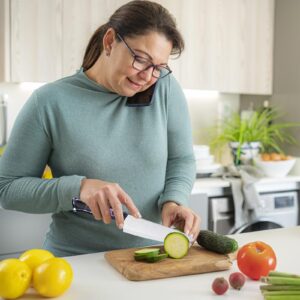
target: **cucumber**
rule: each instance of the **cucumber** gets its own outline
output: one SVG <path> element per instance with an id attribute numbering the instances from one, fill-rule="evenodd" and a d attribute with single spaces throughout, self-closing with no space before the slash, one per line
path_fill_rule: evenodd
<path id="1" fill-rule="evenodd" d="M 208 230 L 201 230 L 197 238 L 197 241 L 199 245 L 211 251 L 216 252 L 222 254 L 227 254 L 236 251 L 238 248 L 238 244 L 236 240 L 220 234 L 218 234 Z"/>
<path id="2" fill-rule="evenodd" d="M 188 252 L 189 248 L 189 239 L 183 234 L 179 232 L 172 232 L 167 235 L 164 240 L 164 248 L 169 257 L 177 259 L 184 257 Z"/>

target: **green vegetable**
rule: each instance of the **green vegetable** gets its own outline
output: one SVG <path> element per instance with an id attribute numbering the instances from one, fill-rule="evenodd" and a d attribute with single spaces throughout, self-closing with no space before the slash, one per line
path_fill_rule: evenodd
<path id="1" fill-rule="evenodd" d="M 262 277 L 261 280 L 263 282 L 270 283 L 268 284 L 281 285 L 293 285 L 300 286 L 300 278 L 286 277 L 273 276 L 269 277 L 269 276 L 267 277 Z"/>
<path id="2" fill-rule="evenodd" d="M 299 295 L 268 295 L 263 298 L 266 300 L 298 300 L 300 299 Z"/>
<path id="3" fill-rule="evenodd" d="M 157 262 L 168 257 L 169 256 L 165 253 L 161 253 L 163 254 L 159 254 L 155 256 L 146 258 L 145 261 L 148 262 Z"/>
<path id="4" fill-rule="evenodd" d="M 143 248 L 145 249 L 136 250 L 134 253 L 134 258 L 136 261 L 155 262 L 159 261 L 167 257 L 168 255 L 165 253 L 160 253 L 160 249 L 158 248 Z"/>
<path id="5" fill-rule="evenodd" d="M 136 250 L 134 253 L 135 256 L 141 257 L 145 256 L 143 257 L 150 257 L 156 255 L 158 255 L 160 251 L 160 249 L 158 248 L 143 248 L 145 249 Z"/>
<path id="6" fill-rule="evenodd" d="M 298 278 L 300 278 L 300 275 L 293 274 L 289 273 L 274 271 L 270 271 L 268 275 L 268 277 L 275 277 L 273 276 L 282 277 Z"/>
<path id="7" fill-rule="evenodd" d="M 293 286 L 289 285 L 262 285 L 264 286 L 260 286 L 261 291 L 264 293 L 264 291 L 277 291 L 294 290 L 299 290 L 300 292 L 300 286 L 294 285 Z"/>
<path id="8" fill-rule="evenodd" d="M 266 277 L 262 277 L 260 281 L 268 283 L 270 284 L 261 286 L 260 287 L 265 300 L 296 300 L 300 299 L 300 276 L 293 274 L 273 271 Z"/>
<path id="9" fill-rule="evenodd" d="M 189 240 L 183 233 L 177 232 L 172 232 L 167 235 L 164 240 L 164 249 L 166 253 L 167 253 L 169 257 L 178 259 L 184 257 L 188 252 L 190 244 L 189 245 Z"/>
<path id="10" fill-rule="evenodd" d="M 197 239 L 198 244 L 207 249 L 221 254 L 227 254 L 236 251 L 238 248 L 238 244 L 236 240 L 220 234 L 215 233 L 211 231 L 205 230 L 201 230 L 201 231 L 198 236 Z"/>

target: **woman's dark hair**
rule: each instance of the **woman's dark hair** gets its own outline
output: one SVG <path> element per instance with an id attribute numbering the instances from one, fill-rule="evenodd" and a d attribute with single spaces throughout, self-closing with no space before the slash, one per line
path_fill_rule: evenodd
<path id="1" fill-rule="evenodd" d="M 129 2 L 117 9 L 110 18 L 108 22 L 99 27 L 92 36 L 89 42 L 84 55 L 82 66 L 85 71 L 92 67 L 102 52 L 103 50 L 103 39 L 104 35 L 109 28 L 113 28 L 117 32 L 123 37 L 130 37 L 147 34 L 147 33 L 152 31 L 164 34 L 167 39 L 172 42 L 172 48 L 171 55 L 175 54 L 180 55 L 184 48 L 184 42 L 182 37 L 176 26 L 176 22 L 173 16 L 164 7 L 157 3 L 149 1 L 136 0 Z"/>

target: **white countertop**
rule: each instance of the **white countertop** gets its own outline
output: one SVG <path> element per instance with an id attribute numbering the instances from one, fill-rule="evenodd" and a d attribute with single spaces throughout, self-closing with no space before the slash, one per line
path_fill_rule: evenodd
<path id="1" fill-rule="evenodd" d="M 282 178 L 263 178 L 259 180 L 256 184 L 258 191 L 262 190 L 266 192 L 269 191 L 271 192 L 276 190 L 283 190 L 300 189 L 300 176 L 287 176 Z M 230 188 L 230 182 L 219 177 L 212 177 L 208 178 L 200 178 L 196 180 L 193 187 L 192 194 L 202 193 L 210 195 L 211 194 L 222 194 L 222 190 L 226 188 Z"/>
<path id="2" fill-rule="evenodd" d="M 259 288 L 260 282 L 247 279 L 245 285 L 241 291 L 234 290 L 230 288 L 223 297 L 215 295 L 211 290 L 211 284 L 214 278 L 222 276 L 228 279 L 229 273 L 239 271 L 235 262 L 230 270 L 218 272 L 171 278 L 137 282 L 129 281 L 109 265 L 104 258 L 104 253 L 97 253 L 85 255 L 69 257 L 66 259 L 71 263 L 74 273 L 74 279 L 71 288 L 63 295 L 58 299 L 63 300 L 87 299 L 130 300 L 164 299 L 163 298 L 175 300 L 195 299 L 196 300 L 228 299 L 232 300 L 239 299 L 248 300 L 263 299 Z M 272 246 L 277 255 L 277 270 L 284 272 L 296 273 L 300 274 L 300 262 L 299 258 L 300 246 L 300 227 L 278 229 L 272 230 L 240 234 L 234 236 L 240 246 L 251 241 L 261 240 Z M 24 299 L 45 299 L 36 295 L 34 291 L 31 291 L 21 298 Z"/>

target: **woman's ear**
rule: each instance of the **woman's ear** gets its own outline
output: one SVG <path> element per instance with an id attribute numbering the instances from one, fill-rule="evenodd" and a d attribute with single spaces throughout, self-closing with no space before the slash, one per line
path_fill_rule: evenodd
<path id="1" fill-rule="evenodd" d="M 116 38 L 116 34 L 114 29 L 113 28 L 109 28 L 104 35 L 103 40 L 103 50 L 106 56 L 110 56 L 113 44 Z"/>

